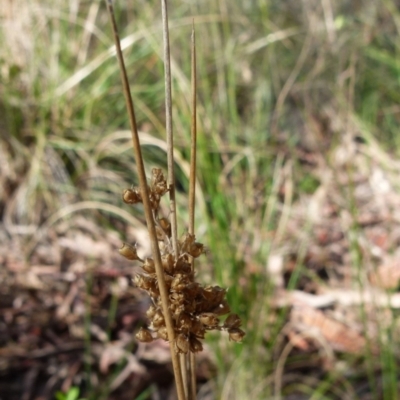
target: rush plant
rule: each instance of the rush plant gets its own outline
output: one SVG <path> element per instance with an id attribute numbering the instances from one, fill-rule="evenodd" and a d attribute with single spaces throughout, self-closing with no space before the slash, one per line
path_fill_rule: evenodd
<path id="1" fill-rule="evenodd" d="M 194 28 L 192 34 L 192 97 L 191 160 L 189 202 L 189 230 L 178 239 L 175 196 L 174 153 L 172 119 L 171 81 L 168 19 L 166 0 L 161 0 L 164 44 L 166 129 L 167 135 L 168 177 L 158 168 L 154 168 L 149 184 L 146 176 L 132 99 L 111 0 L 106 0 L 113 31 L 132 135 L 132 139 L 139 181 L 139 186 L 123 191 L 123 201 L 128 204 L 142 203 L 144 210 L 153 256 L 142 260 L 138 255 L 135 246 L 124 243 L 119 251 L 127 259 L 140 262 L 143 272 L 137 275 L 134 280 L 137 286 L 147 292 L 152 299 L 152 303 L 146 313 L 150 321 L 149 329 L 141 328 L 136 336 L 139 341 L 147 342 L 160 338 L 169 342 L 176 386 L 179 400 L 192 400 L 196 399 L 195 364 L 194 354 L 203 350 L 202 340 L 207 332 L 212 330 L 227 331 L 230 339 L 235 342 L 241 342 L 245 334 L 241 327 L 241 321 L 238 315 L 230 312 L 230 308 L 226 300 L 226 290 L 218 286 L 204 286 L 196 280 L 194 260 L 205 252 L 204 245 L 196 241 L 194 229 L 196 158 L 196 62 Z M 160 215 L 160 200 L 169 193 L 170 213 L 169 218 Z M 228 315 L 223 321 L 219 318 Z"/>

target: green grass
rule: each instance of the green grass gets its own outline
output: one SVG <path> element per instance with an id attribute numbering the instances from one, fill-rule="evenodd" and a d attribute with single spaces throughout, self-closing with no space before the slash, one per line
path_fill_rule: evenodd
<path id="1" fill-rule="evenodd" d="M 281 347 L 279 333 L 284 324 L 286 310 L 271 323 L 270 313 L 273 287 L 265 273 L 265 265 L 272 248 L 274 235 L 282 227 L 282 239 L 286 230 L 279 189 L 288 159 L 297 164 L 297 147 L 329 153 L 344 133 L 334 126 L 346 127 L 349 120 L 357 120 L 364 129 L 358 135 L 377 139 L 383 148 L 395 155 L 400 155 L 400 138 L 398 131 L 400 116 L 399 12 L 393 0 L 379 0 L 368 5 L 338 4 L 331 2 L 259 0 L 205 1 L 194 2 L 171 1 L 169 6 L 173 73 L 175 143 L 178 155 L 180 226 L 184 230 L 190 135 L 190 37 L 192 17 L 195 17 L 198 59 L 198 158 L 199 204 L 196 225 L 210 251 L 208 260 L 199 267 L 204 280 L 228 286 L 231 306 L 246 320 L 248 339 L 241 347 L 215 339 L 210 342 L 219 358 L 219 389 L 222 399 L 266 398 L 273 395 L 274 370 Z M 16 225 L 38 226 L 59 210 L 77 202 L 90 200 L 121 206 L 120 191 L 136 182 L 127 119 L 116 59 L 111 54 L 112 38 L 103 2 L 78 1 L 77 13 L 67 1 L 32 1 L 19 13 L 16 5 L 1 16 L 4 22 L 0 37 L 3 44 L 0 51 L 0 132 L 2 153 L 6 152 L 12 173 L 1 172 L 1 180 L 17 191 L 0 194 L 2 209 Z M 144 152 L 148 168 L 166 165 L 165 149 L 155 139 L 164 138 L 164 95 L 159 3 L 155 0 L 116 3 L 122 38 L 131 41 L 125 52 L 139 127 L 146 134 Z M 385 399 L 394 399 L 398 359 L 394 358 L 387 341 L 383 341 L 383 352 L 379 360 L 367 354 L 365 358 L 372 386 L 376 386 L 372 363 L 378 363 L 385 377 L 383 389 Z M 334 374 L 327 373 L 319 382 L 307 382 L 293 389 L 316 399 L 333 399 Z M 285 181 L 294 183 L 294 197 L 315 192 L 320 181 L 299 163 L 294 174 Z M 298 260 L 298 268 L 291 281 L 295 289 L 303 260 Z M 238 386 L 234 394 L 223 383 L 231 380 Z M 363 261 L 354 257 L 354 267 L 360 269 Z"/>

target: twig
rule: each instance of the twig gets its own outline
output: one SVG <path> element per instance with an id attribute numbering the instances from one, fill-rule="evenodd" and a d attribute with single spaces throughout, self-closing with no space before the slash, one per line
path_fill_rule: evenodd
<path id="1" fill-rule="evenodd" d="M 124 94 L 131 127 L 133 147 L 135 156 L 139 180 L 145 215 L 151 243 L 152 252 L 158 281 L 163 312 L 166 324 L 167 332 L 169 341 L 174 374 L 178 397 L 179 400 L 186 400 L 180 367 L 179 357 L 174 350 L 175 336 L 174 327 L 169 308 L 168 291 L 165 282 L 161 259 L 151 205 L 142 155 L 133 104 L 123 57 L 117 28 L 111 0 L 107 0 L 107 6 L 109 13 L 113 31 L 123 87 Z"/>

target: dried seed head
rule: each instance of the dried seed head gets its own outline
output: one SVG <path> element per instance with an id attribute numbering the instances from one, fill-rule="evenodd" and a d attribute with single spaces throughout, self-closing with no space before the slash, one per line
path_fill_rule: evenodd
<path id="1" fill-rule="evenodd" d="M 174 277 L 171 284 L 171 290 L 176 291 L 182 291 L 189 283 L 189 281 L 186 275 L 179 273 L 174 276 Z"/>
<path id="2" fill-rule="evenodd" d="M 200 287 L 199 283 L 195 282 L 190 282 L 185 286 L 185 290 L 188 298 L 194 299 L 199 295 L 200 291 Z"/>
<path id="3" fill-rule="evenodd" d="M 160 311 L 162 310 L 157 310 L 155 314 L 152 319 L 152 322 L 155 328 L 162 327 L 160 326 L 165 326 L 165 320 L 162 312 Z"/>
<path id="4" fill-rule="evenodd" d="M 150 305 L 150 306 L 146 312 L 147 317 L 150 319 L 152 319 L 156 313 L 158 309 L 159 308 L 154 305 Z"/>
<path id="5" fill-rule="evenodd" d="M 171 237 L 171 226 L 170 221 L 166 218 L 160 218 L 158 222 L 159 222 L 160 227 L 161 227 L 168 237 Z"/>
<path id="6" fill-rule="evenodd" d="M 196 258 L 198 257 L 205 252 L 204 245 L 200 243 L 196 242 L 192 244 L 188 250 L 188 255 L 189 253 L 192 257 Z"/>
<path id="7" fill-rule="evenodd" d="M 226 294 L 226 289 L 223 289 L 218 286 L 209 286 L 204 289 L 202 295 L 203 293 L 204 298 L 209 301 L 210 304 L 214 304 L 216 308 L 222 301 L 223 301 Z"/>
<path id="8" fill-rule="evenodd" d="M 154 299 L 159 297 L 160 295 L 160 293 L 159 288 L 157 284 L 154 285 L 148 289 L 147 289 L 149 296 L 153 298 Z"/>
<path id="9" fill-rule="evenodd" d="M 241 322 L 240 317 L 236 314 L 230 314 L 226 319 L 223 325 L 223 327 L 228 329 L 231 330 L 235 328 L 239 328 L 241 326 Z"/>
<path id="10" fill-rule="evenodd" d="M 179 305 L 184 303 L 185 297 L 183 293 L 179 292 L 173 292 L 169 295 L 172 304 L 179 304 Z"/>
<path id="11" fill-rule="evenodd" d="M 121 248 L 119 249 L 119 253 L 123 256 L 129 260 L 139 260 L 141 261 L 140 257 L 138 256 L 136 246 L 132 246 L 126 243 L 123 243 Z"/>
<path id="12" fill-rule="evenodd" d="M 203 349 L 203 347 L 201 341 L 195 337 L 191 335 L 189 341 L 189 346 L 190 350 L 192 353 L 196 353 L 202 351 Z"/>
<path id="13" fill-rule="evenodd" d="M 151 185 L 151 189 L 152 191 L 160 196 L 162 196 L 168 191 L 168 187 L 166 179 L 161 169 L 159 168 L 153 168 L 152 170 Z"/>
<path id="14" fill-rule="evenodd" d="M 134 188 L 132 189 L 126 189 L 123 191 L 123 195 L 122 197 L 124 202 L 128 204 L 136 204 L 142 202 L 142 198 L 140 193 L 140 189 L 138 188 Z"/>
<path id="15" fill-rule="evenodd" d="M 149 197 L 150 205 L 153 211 L 157 211 L 158 210 L 161 198 L 157 193 L 150 191 L 149 193 Z"/>
<path id="16" fill-rule="evenodd" d="M 191 271 L 191 266 L 187 259 L 187 257 L 180 257 L 176 263 L 175 268 L 176 272 L 179 272 L 185 274 L 189 274 Z"/>
<path id="17" fill-rule="evenodd" d="M 190 331 L 193 324 L 190 315 L 186 313 L 182 313 L 178 318 L 177 324 L 178 328 L 182 330 L 183 331 Z"/>
<path id="18" fill-rule="evenodd" d="M 226 290 L 216 286 L 209 286 L 205 288 L 195 281 L 195 275 L 192 269 L 192 260 L 205 252 L 204 244 L 197 242 L 195 235 L 186 232 L 179 241 L 177 255 L 172 251 L 171 236 L 171 222 L 166 218 L 159 218 L 158 214 L 161 198 L 169 189 L 168 184 L 161 169 L 156 168 L 152 170 L 151 180 L 148 190 L 150 205 L 152 209 L 161 256 L 162 266 L 164 272 L 163 276 L 157 276 L 155 263 L 152 258 L 140 259 L 135 247 L 124 243 L 120 250 L 121 254 L 130 260 L 141 260 L 144 274 L 136 275 L 133 279 L 138 287 L 145 290 L 152 298 L 153 304 L 149 308 L 146 313 L 151 322 L 152 333 L 147 329 L 141 328 L 135 336 L 141 341 L 148 342 L 152 341 L 155 334 L 163 340 L 168 341 L 168 334 L 161 301 L 159 286 L 160 281 L 165 281 L 169 299 L 169 308 L 175 333 L 174 349 L 176 353 L 198 352 L 203 350 L 202 341 L 206 332 L 212 330 L 223 330 L 228 331 L 230 340 L 240 342 L 246 334 L 239 328 L 241 324 L 240 318 L 235 314 L 230 314 L 222 326 L 218 317 L 231 311 L 225 298 Z M 141 189 L 137 188 L 127 189 L 123 192 L 123 201 L 129 204 L 134 204 L 142 202 Z"/>
<path id="19" fill-rule="evenodd" d="M 245 332 L 240 329 L 241 328 L 235 328 L 228 330 L 229 334 L 229 339 L 235 342 L 240 343 L 242 342 L 244 335 L 245 337 Z"/>
<path id="20" fill-rule="evenodd" d="M 204 326 L 200 321 L 196 320 L 192 322 L 192 328 L 191 330 L 192 332 L 197 338 L 204 339 L 206 330 Z"/>
<path id="21" fill-rule="evenodd" d="M 183 303 L 175 302 L 171 302 L 170 308 L 174 315 L 177 316 L 181 315 L 186 309 L 185 305 Z"/>
<path id="22" fill-rule="evenodd" d="M 153 338 L 151 333 L 149 330 L 142 327 L 137 333 L 136 335 L 135 335 L 138 340 L 142 342 L 152 342 L 153 340 Z"/>
<path id="23" fill-rule="evenodd" d="M 189 341 L 188 337 L 184 334 L 178 334 L 175 341 L 175 349 L 176 353 L 182 353 L 186 354 L 189 350 Z"/>
<path id="24" fill-rule="evenodd" d="M 218 326 L 219 322 L 219 320 L 217 316 L 215 314 L 211 313 L 203 313 L 199 315 L 199 319 L 201 323 L 208 327 L 214 327 Z"/>
<path id="25" fill-rule="evenodd" d="M 146 258 L 142 267 L 144 271 L 150 274 L 154 274 L 155 272 L 155 264 L 153 259 L 151 258 Z"/>
<path id="26" fill-rule="evenodd" d="M 174 257 L 171 253 L 167 253 L 162 256 L 162 266 L 165 271 L 170 274 L 172 274 L 174 270 Z"/>
<path id="27" fill-rule="evenodd" d="M 170 289 L 173 279 L 173 276 L 166 274 L 165 273 L 164 278 L 165 282 L 168 289 Z"/>
<path id="28" fill-rule="evenodd" d="M 140 274 L 136 274 L 138 275 L 134 276 L 133 280 L 137 287 L 142 288 L 140 289 L 148 290 L 152 289 L 156 286 L 156 282 L 155 279 L 149 276 L 144 275 Z"/>
<path id="29" fill-rule="evenodd" d="M 157 331 L 157 336 L 162 339 L 166 341 L 168 341 L 168 335 L 166 326 L 161 326 Z"/>
<path id="30" fill-rule="evenodd" d="M 162 241 L 165 240 L 166 236 L 166 234 L 162 228 L 159 226 L 157 225 L 155 226 L 157 239 L 158 241 Z"/>
<path id="31" fill-rule="evenodd" d="M 194 235 L 187 232 L 185 233 L 184 233 L 179 241 L 180 245 L 181 253 L 189 253 L 191 247 L 195 242 L 195 235 Z"/>
<path id="32" fill-rule="evenodd" d="M 224 299 L 221 304 L 220 304 L 215 308 L 211 311 L 214 313 L 218 315 L 219 316 L 224 315 L 230 312 L 230 307 L 226 300 Z"/>

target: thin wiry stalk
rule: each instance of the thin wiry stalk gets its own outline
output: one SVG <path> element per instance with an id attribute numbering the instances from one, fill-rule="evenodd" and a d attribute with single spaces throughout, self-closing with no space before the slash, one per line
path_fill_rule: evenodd
<path id="1" fill-rule="evenodd" d="M 161 0 L 163 30 L 164 58 L 165 86 L 165 98 L 166 120 L 167 148 L 168 181 L 170 204 L 170 212 L 171 232 L 172 244 L 175 256 L 176 260 L 178 256 L 177 224 L 176 211 L 175 188 L 174 160 L 173 147 L 172 109 L 171 80 L 170 53 L 169 37 L 168 14 L 166 0 Z M 186 397 L 188 396 L 188 357 L 184 354 L 180 354 L 180 364 L 184 388 Z"/>
<path id="2" fill-rule="evenodd" d="M 162 307 L 166 325 L 169 341 L 174 374 L 178 397 L 179 400 L 186 400 L 180 367 L 180 360 L 174 349 L 175 337 L 174 327 L 169 308 L 168 291 L 165 282 L 161 259 L 151 205 L 142 155 L 133 104 L 126 71 L 121 48 L 120 41 L 111 0 L 107 0 L 106 2 L 110 17 L 116 48 L 117 56 L 119 64 L 124 93 L 131 129 L 133 146 L 136 162 L 145 215 L 151 243 L 152 250 L 162 303 Z"/>
<path id="3" fill-rule="evenodd" d="M 197 135 L 196 112 L 196 94 L 197 90 L 196 75 L 196 56 L 195 39 L 194 20 L 192 26 L 191 49 L 191 81 L 192 97 L 191 101 L 192 105 L 191 124 L 191 148 L 190 169 L 189 192 L 189 233 L 194 235 L 195 215 L 195 195 L 196 173 L 196 153 Z M 196 381 L 195 358 L 195 353 L 189 353 L 188 376 L 189 374 L 189 400 L 196 400 Z M 194 272 L 194 257 L 191 261 L 192 272 Z"/>
<path id="4" fill-rule="evenodd" d="M 171 228 L 172 244 L 176 258 L 178 254 L 177 225 L 176 211 L 175 188 L 174 161 L 173 146 L 172 112 L 171 80 L 170 51 L 168 20 L 168 16 L 166 0 L 161 0 L 162 13 L 164 52 L 165 87 L 166 124 L 167 144 L 167 155 L 168 177 L 170 204 L 170 216 Z"/>
<path id="5" fill-rule="evenodd" d="M 196 93 L 197 89 L 196 76 L 196 59 L 195 36 L 194 25 L 192 26 L 191 55 L 191 88 L 192 92 L 191 105 L 192 110 L 191 119 L 191 149 L 190 170 L 189 203 L 189 233 L 194 234 L 195 205 L 195 194 L 196 172 L 196 153 L 197 135 L 196 112 Z M 193 268 L 194 262 L 192 262 L 192 270 Z"/>

